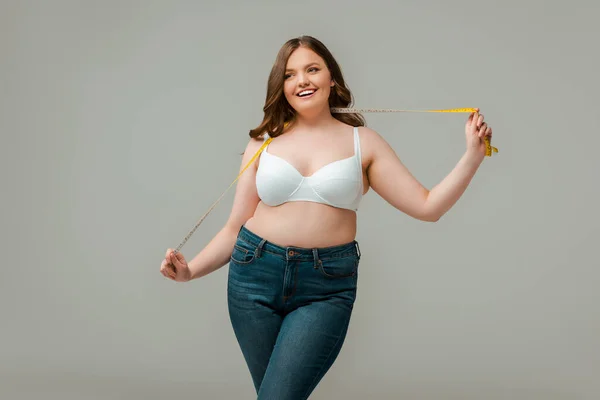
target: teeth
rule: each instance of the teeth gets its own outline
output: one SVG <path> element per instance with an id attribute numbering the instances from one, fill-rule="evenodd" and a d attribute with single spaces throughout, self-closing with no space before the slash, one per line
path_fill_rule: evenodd
<path id="1" fill-rule="evenodd" d="M 298 96 L 302 96 L 314 93 L 314 90 L 306 90 L 304 91 L 299 93 Z"/>

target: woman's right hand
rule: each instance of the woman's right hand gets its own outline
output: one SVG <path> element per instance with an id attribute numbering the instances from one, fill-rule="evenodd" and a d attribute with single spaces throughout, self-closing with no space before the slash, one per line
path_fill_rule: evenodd
<path id="1" fill-rule="evenodd" d="M 184 257 L 180 252 L 176 252 L 172 249 L 168 249 L 165 256 L 165 259 L 162 261 L 160 271 L 165 277 L 178 282 L 188 282 L 191 278 L 191 272 L 186 261 Z"/>

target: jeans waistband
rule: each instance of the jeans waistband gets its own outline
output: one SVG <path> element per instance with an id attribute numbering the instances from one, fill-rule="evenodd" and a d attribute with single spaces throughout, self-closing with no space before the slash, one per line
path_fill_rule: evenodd
<path id="1" fill-rule="evenodd" d="M 287 259 L 307 260 L 328 259 L 341 258 L 355 256 L 359 258 L 361 255 L 359 246 L 356 240 L 348 243 L 329 247 L 311 248 L 288 246 L 281 246 L 268 241 L 254 233 L 242 225 L 238 233 L 238 239 L 243 241 L 252 246 L 256 247 L 258 252 L 265 252 L 275 254 Z"/>

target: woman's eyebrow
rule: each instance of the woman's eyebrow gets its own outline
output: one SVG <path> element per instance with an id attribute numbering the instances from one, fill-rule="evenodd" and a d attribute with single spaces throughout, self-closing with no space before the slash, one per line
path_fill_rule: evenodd
<path id="1" fill-rule="evenodd" d="M 319 65 L 319 63 L 317 62 L 312 62 L 308 64 L 303 68 L 308 68 L 310 66 L 315 65 Z M 293 71 L 293 69 L 287 68 L 285 72 Z"/>

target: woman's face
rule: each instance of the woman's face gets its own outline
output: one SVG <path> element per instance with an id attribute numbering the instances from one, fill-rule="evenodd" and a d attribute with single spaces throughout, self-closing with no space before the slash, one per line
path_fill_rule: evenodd
<path id="1" fill-rule="evenodd" d="M 304 47 L 300 47 L 292 53 L 287 62 L 284 83 L 284 95 L 291 106 L 299 113 L 303 113 L 312 109 L 319 110 L 323 107 L 327 106 L 331 88 L 333 85 L 330 72 L 326 66 L 324 60 L 312 50 Z"/>

